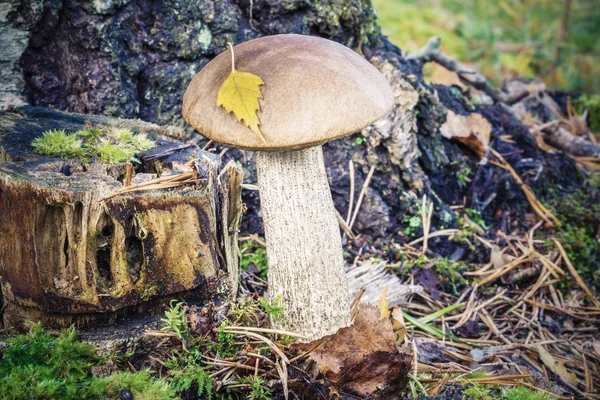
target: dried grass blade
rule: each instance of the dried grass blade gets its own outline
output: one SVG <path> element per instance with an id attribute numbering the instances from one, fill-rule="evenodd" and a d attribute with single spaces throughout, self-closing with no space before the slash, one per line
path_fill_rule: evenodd
<path id="1" fill-rule="evenodd" d="M 594 303 L 596 307 L 600 307 L 600 301 L 598 301 L 591 291 L 587 286 L 578 273 L 572 264 L 566 252 L 563 247 L 557 239 L 553 237 L 552 239 L 562 256 L 569 270 L 579 285 L 588 296 L 593 303 Z"/>

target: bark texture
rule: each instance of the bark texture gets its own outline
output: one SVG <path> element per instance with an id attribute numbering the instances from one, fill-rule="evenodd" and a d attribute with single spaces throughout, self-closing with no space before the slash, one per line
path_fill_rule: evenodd
<path id="1" fill-rule="evenodd" d="M 283 317 L 275 325 L 303 335 L 310 341 L 335 333 L 338 329 L 350 325 L 350 299 L 344 269 L 344 264 L 339 227 L 326 174 L 321 146 L 290 152 L 258 152 L 257 157 L 257 173 L 261 196 L 261 205 L 267 245 L 269 292 L 269 297 L 272 301 L 281 295 L 282 304 L 286 307 Z"/>

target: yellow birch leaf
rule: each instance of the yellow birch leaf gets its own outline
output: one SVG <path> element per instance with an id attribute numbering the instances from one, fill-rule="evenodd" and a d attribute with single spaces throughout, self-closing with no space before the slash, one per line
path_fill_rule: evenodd
<path id="1" fill-rule="evenodd" d="M 389 304 L 387 300 L 388 287 L 386 286 L 378 303 L 378 307 L 380 312 L 380 320 L 385 319 L 390 317 Z"/>
<path id="2" fill-rule="evenodd" d="M 236 118 L 247 126 L 258 136 L 265 142 L 264 138 L 259 128 L 260 122 L 258 118 L 257 113 L 260 109 L 259 101 L 262 97 L 260 86 L 264 85 L 264 81 L 257 75 L 247 72 L 241 72 L 236 70 L 234 66 L 233 47 L 229 44 L 232 54 L 232 71 L 219 90 L 217 97 L 217 106 L 221 106 L 225 108 L 228 113 L 233 111 Z"/>

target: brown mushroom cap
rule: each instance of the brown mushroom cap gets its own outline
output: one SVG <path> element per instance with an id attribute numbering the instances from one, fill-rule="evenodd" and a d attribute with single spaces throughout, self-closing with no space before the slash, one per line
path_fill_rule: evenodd
<path id="1" fill-rule="evenodd" d="M 262 37 L 234 46 L 236 71 L 254 73 L 263 79 L 261 107 L 258 116 L 265 143 L 244 124 L 239 122 L 233 114 L 216 105 L 217 94 L 221 86 L 231 72 L 231 56 L 229 51 L 223 52 L 206 65 L 194 78 L 186 90 L 183 101 L 183 116 L 188 123 L 202 134 L 216 142 L 246 150 L 263 151 L 296 150 L 322 144 L 358 131 L 379 119 L 390 109 L 393 103 L 393 94 L 387 81 L 377 69 L 351 49 L 330 40 L 309 36 L 287 34 Z"/>

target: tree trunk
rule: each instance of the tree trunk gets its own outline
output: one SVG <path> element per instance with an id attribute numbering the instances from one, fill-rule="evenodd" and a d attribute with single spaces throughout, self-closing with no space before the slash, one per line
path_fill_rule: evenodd
<path id="1" fill-rule="evenodd" d="M 338 329 L 348 326 L 350 322 L 350 301 L 344 268 L 344 263 L 337 216 L 333 204 L 324 164 L 321 146 L 288 152 L 257 152 L 256 164 L 267 247 L 268 264 L 269 298 L 272 302 L 280 296 L 282 305 L 286 307 L 281 320 L 272 321 L 277 326 L 304 335 L 310 341 L 335 333 Z"/>
<path id="2" fill-rule="evenodd" d="M 148 309 L 153 299 L 192 294 L 191 290 L 201 288 L 204 296 L 210 296 L 208 286 L 230 271 L 234 293 L 237 288 L 238 266 L 237 233 L 241 208 L 241 172 L 232 163 L 222 168 L 218 157 L 189 146 L 173 152 L 182 144 L 160 136 L 165 129 L 152 124 L 92 116 L 86 117 L 27 107 L 19 112 L 0 112 L 0 124 L 3 128 L 0 144 L 4 157 L 13 161 L 0 163 L 0 280 L 7 307 L 4 313 L 5 323 L 18 328 L 27 326 L 27 320 L 42 321 L 51 326 L 92 325 L 113 321 L 135 306 Z M 127 126 L 135 132 L 144 132 L 156 140 L 158 147 L 142 155 L 133 184 L 156 178 L 157 169 L 164 176 L 180 174 L 188 161 L 197 158 L 199 167 L 196 184 L 166 189 L 146 190 L 111 196 L 115 191 L 123 189 L 122 179 L 126 164 L 104 165 L 96 161 L 86 165 L 79 161 L 42 157 L 32 152 L 31 141 L 47 130 L 58 127 L 73 132 L 90 124 L 101 129 Z"/>

